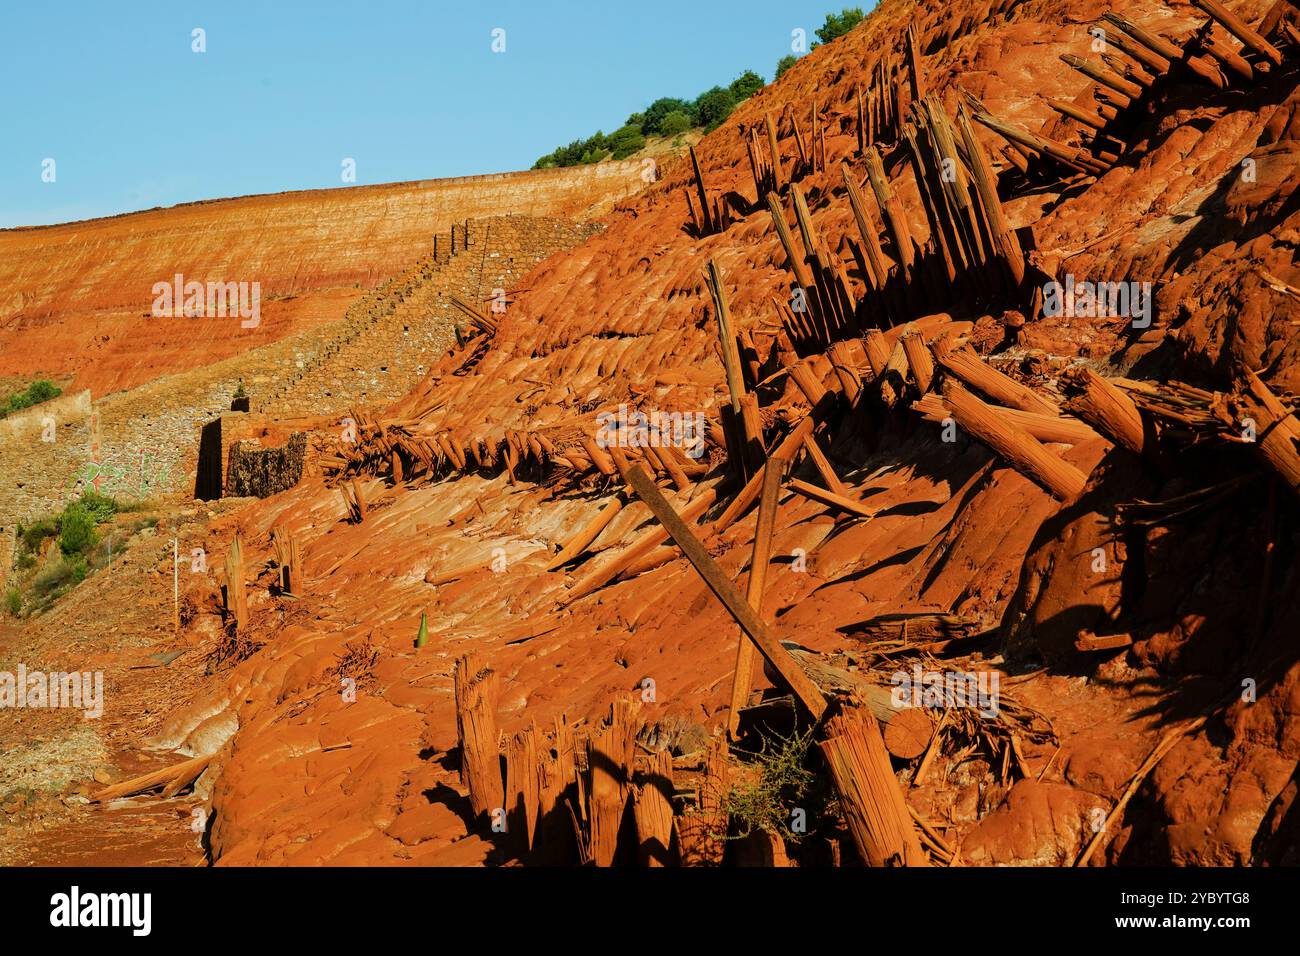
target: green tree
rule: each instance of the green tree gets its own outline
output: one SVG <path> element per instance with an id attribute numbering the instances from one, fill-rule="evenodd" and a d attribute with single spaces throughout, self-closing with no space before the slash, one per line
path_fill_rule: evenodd
<path id="1" fill-rule="evenodd" d="M 787 54 L 778 61 L 775 71 L 775 79 L 779 79 L 783 74 L 797 62 L 797 58 L 792 54 Z"/>
<path id="2" fill-rule="evenodd" d="M 662 128 L 663 120 L 670 114 L 676 112 L 686 113 L 691 120 L 691 125 L 695 125 L 696 121 L 693 114 L 692 105 L 685 100 L 665 97 L 656 100 L 644 111 L 641 125 L 642 131 L 645 135 L 652 136 L 667 135 Z"/>
<path id="3" fill-rule="evenodd" d="M 729 89 L 735 98 L 737 102 L 742 101 L 753 95 L 765 85 L 763 78 L 753 70 L 747 70 L 729 85 Z"/>
<path id="4" fill-rule="evenodd" d="M 846 34 L 860 23 L 865 16 L 861 8 L 844 8 L 839 14 L 827 14 L 825 22 L 822 27 L 815 31 L 818 38 L 824 43 L 828 43 Z"/>
<path id="5" fill-rule="evenodd" d="M 736 106 L 736 99 L 733 93 L 728 89 L 716 86 L 701 95 L 696 101 L 695 107 L 698 123 L 710 131 L 716 128 L 723 122 Z"/>
<path id="6" fill-rule="evenodd" d="M 661 136 L 675 136 L 685 132 L 693 126 L 690 115 L 682 110 L 675 110 L 665 116 L 659 125 Z"/>

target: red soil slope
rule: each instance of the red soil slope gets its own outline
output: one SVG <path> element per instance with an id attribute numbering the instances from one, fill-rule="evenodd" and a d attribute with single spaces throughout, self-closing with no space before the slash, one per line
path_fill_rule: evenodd
<path id="1" fill-rule="evenodd" d="M 75 376 L 74 388 L 90 388 L 95 397 L 225 358 L 338 318 L 364 290 L 401 271 L 432 250 L 432 237 L 469 218 L 510 213 L 587 218 L 642 185 L 640 164 L 628 162 L 571 170 L 555 170 L 286 193 L 204 202 L 61 225 L 0 231 L 0 376 L 42 372 Z M 178 272 L 188 280 L 261 283 L 261 325 L 246 329 L 232 318 L 153 319 L 154 282 L 171 282 Z"/>
<path id="2" fill-rule="evenodd" d="M 953 114 L 965 88 L 1001 118 L 1069 143 L 1082 140 L 1038 95 L 1087 103 L 1092 83 L 1057 60 L 1060 53 L 1085 52 L 1103 3 L 885 3 L 848 37 L 815 51 L 703 141 L 698 152 L 710 196 L 736 193 L 734 222 L 703 238 L 686 229 L 690 164 L 669 166 L 661 183 L 615 210 L 604 233 L 537 268 L 483 349 L 456 350 L 408 398 L 375 415 L 391 426 L 347 467 L 369 505 L 363 521 L 349 521 L 341 493 L 321 474 L 211 525 L 206 548 L 221 555 L 238 529 L 260 569 L 275 527 L 293 532 L 305 550 L 303 594 L 288 602 L 271 593 L 269 569 L 249 588 L 251 625 L 233 642 L 213 609 L 213 582 L 193 579 L 187 600 L 196 613 L 182 640 L 192 649 L 247 652 L 161 727 L 155 746 L 214 759 L 200 786 L 215 815 L 210 849 L 216 863 L 499 863 L 504 849 L 469 808 L 456 774 L 452 661 L 473 650 L 501 675 L 500 724 L 506 736 L 565 715 L 590 727 L 651 676 L 658 692 L 641 717 L 715 736 L 727 725 L 738 627 L 675 549 L 658 549 L 596 581 L 653 522 L 633 503 L 568 568 L 548 569 L 553 553 L 624 489 L 590 468 L 593 412 L 626 402 L 647 409 L 717 412 L 727 392 L 704 270 L 711 257 L 721 267 L 734 321 L 775 365 L 776 301 L 789 301 L 790 275 L 768 211 L 758 205 L 741 128 L 789 105 L 803 122 L 812 99 L 829 108 L 826 169 L 801 178 L 815 229 L 845 262 L 854 224 L 838 165 L 865 176 L 853 129 L 857 95 L 882 52 L 898 56 L 907 24 L 916 23 L 923 76 Z M 1053 455 L 1087 476 L 1083 492 L 1063 503 L 969 435 L 951 444 L 913 414 L 872 407 L 840 421 L 823 450 L 867 520 L 790 495 L 781 500 L 763 608 L 778 637 L 821 652 L 852 648 L 840 628 L 884 612 L 952 612 L 989 630 L 991 641 L 953 666 L 1004 672 L 1004 698 L 1052 720 L 1055 742 L 1027 735 L 991 756 L 943 752 L 923 781 L 904 772 L 911 809 L 936 822 L 967 864 L 1071 864 L 1107 818 L 1106 842 L 1092 863 L 1255 863 L 1294 860 L 1299 669 L 1294 648 L 1297 514 L 1294 495 L 1238 443 L 1185 444 L 1171 428 L 1143 458 L 1099 435 L 1048 444 Z M 1061 401 L 1060 371 L 1073 362 L 1156 382 L 1167 376 L 1225 390 L 1243 369 L 1258 371 L 1281 395 L 1297 387 L 1293 250 L 1300 219 L 1283 159 L 1295 141 L 1295 49 L 1286 67 L 1244 91 L 1178 86 L 1132 129 L 1124 156 L 1100 176 L 1033 183 L 1004 203 L 1033 263 L 1050 273 L 1154 282 L 1157 320 L 1141 334 L 1119 321 L 1032 315 L 955 300 L 947 308 L 974 347 L 1040 397 Z M 729 578 L 743 580 L 755 532 L 754 512 L 726 527 L 703 520 L 696 529 Z M 1122 5 L 1127 16 L 1181 42 L 1205 20 L 1192 6 L 1140 0 Z M 905 163 L 891 177 L 916 238 L 931 239 L 916 180 Z M 763 408 L 769 435 L 808 408 L 792 384 Z M 423 457 L 400 481 L 378 444 L 400 440 Z M 1085 653 L 1074 646 L 1084 631 L 1131 639 L 1119 653 Z M 670 498 L 680 512 L 706 488 L 733 495 L 711 475 Z M 1170 742 L 1151 776 L 1134 776 L 1167 733 Z M 330 441 L 320 461 L 339 463 L 354 452 Z M 1159 521 L 1122 525 L 1124 507 L 1136 507 Z M 1194 492 L 1213 486 L 1217 511 L 1200 511 Z M 1238 3 L 1236 12 L 1258 23 L 1265 3 Z M 1260 175 L 1243 185 L 1235 173 L 1253 156 Z M 836 378 L 820 355 L 811 364 L 823 385 Z M 797 147 L 783 131 L 782 163 L 792 166 Z M 411 646 L 423 614 L 430 630 L 425 647 Z M 869 376 L 857 342 L 849 363 Z M 355 701 L 338 692 L 348 679 L 358 682 Z M 849 277 L 855 297 L 866 283 L 856 268 Z"/>

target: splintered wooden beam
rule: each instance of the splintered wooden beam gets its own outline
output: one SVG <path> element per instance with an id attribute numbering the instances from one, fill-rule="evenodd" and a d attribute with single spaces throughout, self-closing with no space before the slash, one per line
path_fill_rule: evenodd
<path id="1" fill-rule="evenodd" d="M 633 722 L 636 706 L 629 700 L 619 700 L 614 703 L 609 725 L 592 734 L 588 741 L 588 781 L 590 837 L 589 856 L 596 866 L 607 867 L 612 865 L 618 848 L 618 840 L 630 791 L 636 728 Z"/>
<path id="2" fill-rule="evenodd" d="M 1099 114 L 1088 111 L 1069 103 L 1049 97 L 1044 99 L 1051 108 L 1065 116 L 1075 120 L 1095 131 L 1100 131 L 1105 128 L 1106 122 Z"/>
<path id="3" fill-rule="evenodd" d="M 248 608 L 245 577 L 245 567 L 242 538 L 237 530 L 225 561 L 227 597 L 226 603 L 227 613 L 234 616 L 237 631 L 245 629 L 248 624 Z"/>
<path id="4" fill-rule="evenodd" d="M 1060 59 L 1068 65 L 1112 90 L 1131 101 L 1138 98 L 1143 91 L 1141 86 L 1113 74 L 1107 70 L 1085 59 L 1074 54 L 1067 53 L 1061 55 Z"/>
<path id="5" fill-rule="evenodd" d="M 770 163 L 773 177 L 772 190 L 778 194 L 782 189 L 784 184 L 778 141 L 776 123 L 770 110 L 764 114 L 764 122 L 766 130 L 770 157 Z"/>
<path id="6" fill-rule="evenodd" d="M 1171 61 L 1148 47 L 1120 31 L 1107 34 L 1106 41 L 1109 45 L 1116 47 L 1142 65 L 1144 69 L 1156 76 L 1161 76 L 1168 73 L 1172 65 Z"/>
<path id="7" fill-rule="evenodd" d="M 546 571 L 555 570 L 572 560 L 584 551 L 622 510 L 624 502 L 620 496 L 616 495 L 584 526 L 570 538 L 561 551 L 547 564 Z"/>
<path id="8" fill-rule="evenodd" d="M 764 467 L 758 515 L 745 598 L 759 618 L 763 620 L 763 596 L 769 564 L 781 483 L 787 462 L 780 457 L 771 456 Z M 737 735 L 741 712 L 748 702 L 752 685 L 755 655 L 754 644 L 742 634 L 739 643 L 731 693 L 728 721 L 728 731 L 733 738 Z"/>
<path id="9" fill-rule="evenodd" d="M 987 219 L 991 237 L 1017 285 L 1023 284 L 1026 271 L 1025 258 L 1019 239 L 1007 219 L 997 192 L 996 177 L 983 146 L 978 140 L 970 123 L 967 111 L 963 105 L 957 112 L 957 127 L 970 162 L 972 177 Z"/>
<path id="10" fill-rule="evenodd" d="M 571 603 L 597 590 L 612 581 L 623 572 L 637 564 L 669 538 L 669 532 L 660 526 L 648 529 L 628 546 L 580 579 L 564 597 L 564 603 Z M 716 501 L 716 488 L 710 488 L 701 492 L 682 511 L 682 521 L 695 521 Z"/>
<path id="11" fill-rule="evenodd" d="M 905 279 L 910 283 L 915 267 L 915 261 L 912 237 L 906 215 L 897 198 L 892 194 L 879 153 L 871 146 L 865 154 L 868 177 L 878 205 L 883 211 L 888 224 L 895 249 L 895 255 L 899 262 Z"/>
<path id="12" fill-rule="evenodd" d="M 1014 408 L 1050 415 L 1059 415 L 1059 408 L 1028 387 L 997 370 L 983 361 L 970 348 L 956 349 L 945 339 L 939 339 L 933 343 L 933 353 L 939 364 L 962 381 L 984 393 L 996 401 Z"/>
<path id="13" fill-rule="evenodd" d="M 761 474 L 755 474 L 729 504 L 713 525 L 713 531 L 718 534 L 735 522 L 754 502 L 759 494 L 762 478 Z M 816 424 L 815 417 L 811 413 L 800 420 L 798 424 L 781 440 L 772 455 L 792 458 L 807 436 L 811 434 Z"/>
<path id="14" fill-rule="evenodd" d="M 1099 173 L 1105 171 L 1106 165 L 1095 158 L 1088 151 L 1078 148 L 1070 147 L 1002 121 L 988 113 L 982 112 L 975 115 L 974 119 L 1015 144 L 1020 145 L 1056 160 L 1070 167 L 1086 173 Z"/>
<path id="15" fill-rule="evenodd" d="M 521 851 L 530 851 L 533 847 L 537 828 L 540 797 L 539 791 L 541 774 L 536 733 L 531 726 L 508 739 L 506 762 L 505 810 L 508 836 Z"/>
<path id="16" fill-rule="evenodd" d="M 461 758 L 460 780 L 468 788 L 471 806 L 476 817 L 504 808 L 504 790 L 500 762 L 497 708 L 500 690 L 500 676 L 477 653 L 470 653 L 456 660 L 454 667 L 454 687 L 457 727 Z"/>
<path id="17" fill-rule="evenodd" d="M 678 515 L 646 472 L 634 464 L 624 471 L 624 479 L 652 511 L 715 595 L 815 719 L 819 719 L 826 708 L 826 701 L 820 691 L 771 633 L 750 604 L 743 597 L 690 528 Z"/>
<path id="18" fill-rule="evenodd" d="M 813 300 L 813 279 L 803 256 L 798 254 L 779 198 L 775 193 L 769 193 L 767 199 L 774 226 L 787 257 L 789 266 L 795 277 L 796 284 L 805 292 L 810 308 Z"/>
<path id="19" fill-rule="evenodd" d="M 672 800 L 674 796 L 673 757 L 670 750 L 664 749 L 650 757 L 646 778 L 633 792 L 633 810 L 637 833 L 640 864 L 647 867 L 665 867 L 671 862 L 675 818 Z"/>
<path id="20" fill-rule="evenodd" d="M 818 744 L 830 770 L 851 835 L 862 859 L 870 866 L 927 866 L 929 862 L 922 848 L 883 740 L 877 719 L 865 709 L 857 708 L 831 718 L 826 724 L 826 738 Z"/>
<path id="21" fill-rule="evenodd" d="M 1215 0 L 1191 0 L 1194 4 L 1210 16 L 1245 45 L 1278 67 L 1282 62 L 1282 55 L 1280 51 L 1238 17 Z"/>
<path id="22" fill-rule="evenodd" d="M 831 508 L 868 519 L 874 517 L 874 513 L 860 502 L 850 498 L 845 494 L 837 493 L 798 479 L 791 479 L 787 485 L 790 490 L 808 499 Z"/>
<path id="23" fill-rule="evenodd" d="M 707 266 L 706 281 L 713 300 L 720 351 L 722 357 L 731 406 L 735 415 L 740 417 L 742 402 L 746 394 L 741 367 L 741 362 L 736 338 L 732 324 L 726 291 L 721 274 L 715 259 L 709 258 Z"/>
<path id="24" fill-rule="evenodd" d="M 932 355 L 921 334 L 914 332 L 903 334 L 900 340 L 914 379 L 922 396 L 929 391 L 933 380 L 935 370 Z"/>
<path id="25" fill-rule="evenodd" d="M 1098 430 L 1114 443 L 1140 455 L 1144 449 L 1145 435 L 1142 420 L 1136 405 L 1128 395 L 1104 378 L 1085 366 L 1077 366 L 1062 374 L 1061 379 L 1066 387 L 1068 397 L 1067 408 Z"/>
<path id="26" fill-rule="evenodd" d="M 1300 424 L 1294 412 L 1281 402 L 1255 372 L 1246 370 L 1231 400 L 1238 414 L 1238 424 L 1247 417 L 1254 419 L 1257 450 L 1293 492 L 1300 493 Z"/>
<path id="27" fill-rule="evenodd" d="M 1012 424 L 1023 429 L 1039 441 L 1049 443 L 1077 444 L 1102 437 L 1086 422 L 1075 418 L 1028 412 L 1012 408 L 998 409 L 999 414 Z M 942 422 L 952 414 L 943 399 L 937 393 L 930 393 L 913 403 L 912 409 L 929 421 Z"/>
<path id="28" fill-rule="evenodd" d="M 1040 485 L 1059 500 L 1070 501 L 1082 493 L 1088 477 L 1080 470 L 1051 453 L 1025 430 L 1012 424 L 994 408 L 987 405 L 954 381 L 947 380 L 944 387 L 944 397 L 956 423 L 1007 460 L 1012 467 Z"/>
<path id="29" fill-rule="evenodd" d="M 847 193 L 857 226 L 864 245 L 871 279 L 876 289 L 883 290 L 887 283 L 889 274 L 874 223 L 867 208 L 865 198 L 850 167 L 846 164 L 841 167 Z"/>

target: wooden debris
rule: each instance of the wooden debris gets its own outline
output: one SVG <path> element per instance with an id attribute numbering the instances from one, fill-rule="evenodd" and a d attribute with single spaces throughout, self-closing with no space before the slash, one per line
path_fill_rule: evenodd
<path id="1" fill-rule="evenodd" d="M 979 390 L 997 402 L 1026 411 L 1049 415 L 1059 415 L 1059 408 L 1036 392 L 985 363 L 971 349 L 954 349 L 947 341 L 940 339 L 933 344 L 933 352 L 940 365 L 968 385 Z"/>
<path id="2" fill-rule="evenodd" d="M 663 867 L 672 863 L 673 839 L 675 829 L 673 801 L 674 790 L 672 753 L 667 750 L 660 750 L 650 759 L 648 770 L 633 793 L 633 808 L 638 837 L 638 854 L 641 865 L 649 867 Z"/>
<path id="3" fill-rule="evenodd" d="M 193 758 L 161 770 L 155 771 L 101 789 L 88 798 L 93 803 L 101 803 L 162 788 L 166 797 L 174 795 L 196 781 L 212 760 L 212 755 Z"/>
<path id="4" fill-rule="evenodd" d="M 532 727 L 511 736 L 506 753 L 506 779 L 504 807 L 506 815 L 507 832 L 513 843 L 523 851 L 531 850 L 534 844 L 540 808 L 541 769 L 537 749 L 537 735 Z"/>
<path id="5" fill-rule="evenodd" d="M 1104 378 L 1085 366 L 1077 366 L 1062 374 L 1061 379 L 1066 388 L 1067 400 L 1066 407 L 1098 430 L 1114 443 L 1138 454 L 1142 453 L 1145 443 L 1143 424 L 1136 405 L 1125 393 Z"/>
<path id="6" fill-rule="evenodd" d="M 477 653 L 470 653 L 455 661 L 454 678 L 457 727 L 461 759 L 460 775 L 461 783 L 468 787 L 471 806 L 476 816 L 504 809 L 504 793 L 501 769 L 497 709 L 500 690 L 500 677 Z"/>
<path id="7" fill-rule="evenodd" d="M 272 538 L 279 574 L 279 584 L 282 592 L 297 596 L 302 594 L 302 559 L 298 538 L 283 528 L 273 529 Z"/>
<path id="8" fill-rule="evenodd" d="M 959 385 L 950 381 L 945 384 L 944 395 L 958 425 L 995 450 L 1015 468 L 1039 484 L 1060 500 L 1069 501 L 1081 494 L 1087 482 L 1087 476 L 1046 449 L 1026 431 L 1012 424 Z"/>
<path id="9" fill-rule="evenodd" d="M 1254 446 L 1266 462 L 1275 470 L 1287 487 L 1300 494 L 1300 422 L 1293 411 L 1282 403 L 1255 372 L 1246 369 L 1238 383 L 1238 387 L 1226 403 L 1229 410 L 1222 413 L 1224 419 L 1240 429 L 1249 421 L 1254 437 Z"/>
<path id="10" fill-rule="evenodd" d="M 830 719 L 826 725 L 826 738 L 818 745 L 830 769 L 852 837 L 860 855 L 869 866 L 924 866 L 928 863 L 894 772 L 876 719 L 867 711 L 851 709 Z"/>
<path id="11" fill-rule="evenodd" d="M 629 794 L 635 734 L 637 729 L 632 723 L 637 706 L 629 700 L 618 700 L 613 707 L 609 723 L 588 739 L 589 859 L 598 866 L 605 867 L 612 865 L 618 848 L 618 839 Z"/>
<path id="12" fill-rule="evenodd" d="M 225 560 L 225 608 L 227 617 L 233 617 L 237 631 L 243 631 L 249 624 L 249 613 L 246 589 L 245 568 L 242 537 L 237 530 Z"/>

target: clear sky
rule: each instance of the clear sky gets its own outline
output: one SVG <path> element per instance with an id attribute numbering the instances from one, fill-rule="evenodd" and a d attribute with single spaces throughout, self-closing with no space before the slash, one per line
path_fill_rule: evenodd
<path id="1" fill-rule="evenodd" d="M 691 97 L 752 67 L 770 82 L 776 61 L 791 50 L 791 30 L 804 28 L 810 41 L 829 10 L 870 3 L 815 0 L 535 0 L 455 3 L 411 0 L 263 0 L 144 0 L 48 2 L 0 0 L 0 227 L 61 222 L 201 199 L 340 185 L 343 159 L 355 159 L 357 185 L 523 169 L 555 147 L 602 129 L 609 133 L 658 96 Z M 206 30 L 206 53 L 193 52 L 193 28 Z M 493 29 L 505 30 L 505 52 L 493 53 Z"/>

